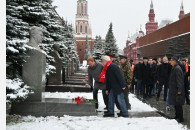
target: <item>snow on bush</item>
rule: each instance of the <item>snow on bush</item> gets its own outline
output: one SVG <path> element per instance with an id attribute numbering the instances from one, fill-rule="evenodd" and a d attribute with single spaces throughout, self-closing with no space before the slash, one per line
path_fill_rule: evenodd
<path id="1" fill-rule="evenodd" d="M 46 65 L 46 75 L 50 75 L 54 73 L 56 73 L 56 68 L 54 66 L 50 65 Z"/>
<path id="2" fill-rule="evenodd" d="M 14 80 L 10 79 L 6 79 L 6 102 L 9 103 L 14 102 L 12 101 L 17 101 L 26 99 L 29 93 L 32 93 L 32 91 L 31 91 L 29 86 L 25 85 L 23 81 L 21 79 L 17 78 L 13 79 Z"/>

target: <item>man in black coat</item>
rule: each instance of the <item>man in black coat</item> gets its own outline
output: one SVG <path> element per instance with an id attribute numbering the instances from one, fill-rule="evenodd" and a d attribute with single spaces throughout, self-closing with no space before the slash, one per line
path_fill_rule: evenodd
<path id="1" fill-rule="evenodd" d="M 149 90 L 149 86 L 150 82 L 151 72 L 150 65 L 148 63 L 148 57 L 144 57 L 143 60 L 144 60 L 142 66 L 143 66 L 142 70 L 143 70 L 142 74 L 143 72 L 142 82 L 142 86 L 143 96 L 143 100 L 146 100 L 147 99 L 149 95 L 148 96 Z"/>
<path id="2" fill-rule="evenodd" d="M 171 64 L 173 68 L 172 68 L 169 80 L 169 103 L 170 105 L 174 105 L 175 109 L 175 115 L 174 119 L 175 119 L 179 122 L 183 122 L 184 118 L 183 120 L 183 110 L 182 106 L 183 106 L 185 102 L 185 98 L 184 83 L 184 79 L 183 81 L 184 77 L 183 72 L 181 68 L 178 64 L 178 60 L 177 57 L 172 57 L 171 60 Z"/>
<path id="3" fill-rule="evenodd" d="M 139 58 L 139 60 L 137 64 L 136 64 L 133 72 L 135 79 L 135 80 L 137 83 L 137 95 L 142 94 L 142 85 L 143 71 L 143 64 L 142 66 L 143 62 L 143 58 Z"/>
<path id="4" fill-rule="evenodd" d="M 156 93 L 157 85 L 157 76 L 158 78 L 157 73 L 157 67 L 158 69 L 157 62 L 157 58 L 153 58 L 152 61 L 153 59 L 152 70 L 153 80 L 154 80 L 152 93 L 151 94 L 153 97 Z"/>
<path id="5" fill-rule="evenodd" d="M 152 98 L 151 93 L 152 95 L 152 91 L 154 87 L 154 80 L 153 67 L 153 60 L 151 59 L 150 58 L 148 62 L 150 67 L 149 72 L 149 83 L 148 81 L 149 88 L 149 92 L 146 94 L 150 97 L 148 98 Z"/>
<path id="6" fill-rule="evenodd" d="M 125 100 L 124 97 L 124 91 L 127 86 L 126 82 L 125 82 L 124 78 L 120 69 L 115 63 L 111 63 L 107 69 L 106 72 L 106 77 L 105 75 L 106 81 L 106 94 L 109 95 L 108 112 L 108 113 L 103 116 L 106 117 L 114 117 L 114 108 L 115 98 L 117 97 L 120 107 L 121 112 L 119 116 L 128 117 L 128 113 Z M 104 66 L 106 65 L 108 61 L 105 59 L 109 59 L 105 55 L 102 59 L 102 63 Z"/>
<path id="7" fill-rule="evenodd" d="M 168 81 L 171 69 L 171 66 L 168 62 L 168 61 L 167 57 L 163 57 L 163 62 L 158 68 L 158 78 L 157 83 L 159 84 L 158 88 L 157 99 L 156 99 L 158 102 L 160 95 L 160 94 L 162 90 L 163 84 L 164 86 L 164 101 L 166 101 L 167 93 L 168 85 Z"/>

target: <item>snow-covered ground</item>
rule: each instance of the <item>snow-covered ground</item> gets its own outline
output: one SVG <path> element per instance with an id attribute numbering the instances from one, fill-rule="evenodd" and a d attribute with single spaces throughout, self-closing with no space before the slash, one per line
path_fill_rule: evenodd
<path id="1" fill-rule="evenodd" d="M 64 117 L 60 117 L 60 118 L 52 116 L 45 117 L 36 117 L 30 116 L 22 117 L 22 119 L 20 119 L 19 123 L 11 123 L 7 124 L 7 130 L 111 130 L 109 129 L 116 130 L 154 130 L 187 130 L 187 127 L 177 123 L 175 120 L 170 120 L 163 117 L 131 118 L 121 118 L 123 117 L 115 118 L 105 118 L 98 116 L 92 116 L 76 117 L 72 116 L 64 115 Z M 148 105 L 140 101 L 132 94 L 130 94 L 129 98 L 132 106 L 132 110 L 128 112 L 138 112 L 155 111 L 156 109 L 151 107 Z M 77 96 L 82 96 L 87 98 L 92 99 L 92 93 L 72 93 L 68 92 L 64 93 L 50 93 L 46 92 L 44 97 L 51 98 L 67 98 L 71 99 Z M 101 92 L 98 93 L 99 98 L 100 108 L 98 109 L 102 109 L 105 107 L 103 103 L 103 100 Z"/>
<path id="2" fill-rule="evenodd" d="M 183 125 L 179 124 L 174 120 L 169 120 L 162 117 L 158 117 L 138 118 L 121 118 L 123 117 L 117 118 L 104 118 L 95 116 L 83 117 L 74 117 L 65 115 L 64 117 L 60 117 L 60 118 L 52 116 L 43 118 L 43 117 L 36 118 L 31 116 L 25 117 L 22 118 L 23 122 L 22 123 L 12 124 L 7 125 L 7 130 L 187 130 L 187 128 L 182 126 Z"/>

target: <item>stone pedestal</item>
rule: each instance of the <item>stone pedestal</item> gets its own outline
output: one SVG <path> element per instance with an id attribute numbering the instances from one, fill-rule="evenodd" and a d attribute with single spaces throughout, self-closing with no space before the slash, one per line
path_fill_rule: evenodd
<path id="1" fill-rule="evenodd" d="M 53 74 L 49 77 L 48 82 L 49 85 L 61 85 L 62 83 L 62 61 L 58 53 L 59 52 L 57 52 L 54 51 L 49 54 L 53 57 L 54 57 L 55 62 L 52 62 L 51 65 L 53 65 L 56 69 L 56 73 Z"/>
<path id="2" fill-rule="evenodd" d="M 42 99 L 42 92 L 46 91 L 45 90 L 45 83 L 46 75 L 45 71 L 46 67 L 46 55 L 42 52 L 34 49 L 34 50 L 29 51 L 28 50 L 27 55 L 30 56 L 30 57 L 23 66 L 23 70 L 22 74 L 24 82 L 25 83 L 28 85 L 33 87 L 33 89 L 34 93 L 29 95 L 29 97 L 25 100 L 30 101 L 41 101 Z"/>
<path id="3" fill-rule="evenodd" d="M 93 104 L 88 103 L 84 103 L 77 105 L 76 102 L 73 102 L 72 99 L 66 99 L 52 98 L 48 98 L 41 102 L 28 102 L 14 103 L 12 106 L 11 114 L 18 114 L 24 116 L 28 116 L 28 115 L 40 117 L 38 116 L 56 116 L 63 117 L 64 115 L 77 116 L 92 116 L 96 115 L 95 109 L 95 105 Z"/>

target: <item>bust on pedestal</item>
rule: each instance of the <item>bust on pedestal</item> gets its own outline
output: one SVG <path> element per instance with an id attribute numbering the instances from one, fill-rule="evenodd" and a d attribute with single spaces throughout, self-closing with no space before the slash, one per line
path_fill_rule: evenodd
<path id="1" fill-rule="evenodd" d="M 42 28 L 34 26 L 30 29 L 30 39 L 28 43 L 27 44 L 32 47 L 33 47 L 33 49 L 29 51 L 27 51 L 27 55 L 30 56 L 28 60 L 27 60 L 25 64 L 24 62 L 22 75 L 24 82 L 28 85 L 33 87 L 33 89 L 34 93 L 29 95 L 29 96 L 27 99 L 27 101 L 42 101 L 42 92 L 46 91 L 45 90 L 45 78 L 46 60 L 46 56 L 44 52 L 42 51 L 38 45 L 38 44 L 42 42 L 43 38 Z"/>
<path id="2" fill-rule="evenodd" d="M 52 51 L 49 55 L 53 57 L 55 61 L 50 64 L 53 65 L 56 69 L 56 73 L 53 74 L 49 77 L 48 82 L 49 85 L 61 85 L 62 83 L 62 61 L 58 52 L 60 48 L 59 44 L 54 44 L 53 47 L 54 51 Z"/>

